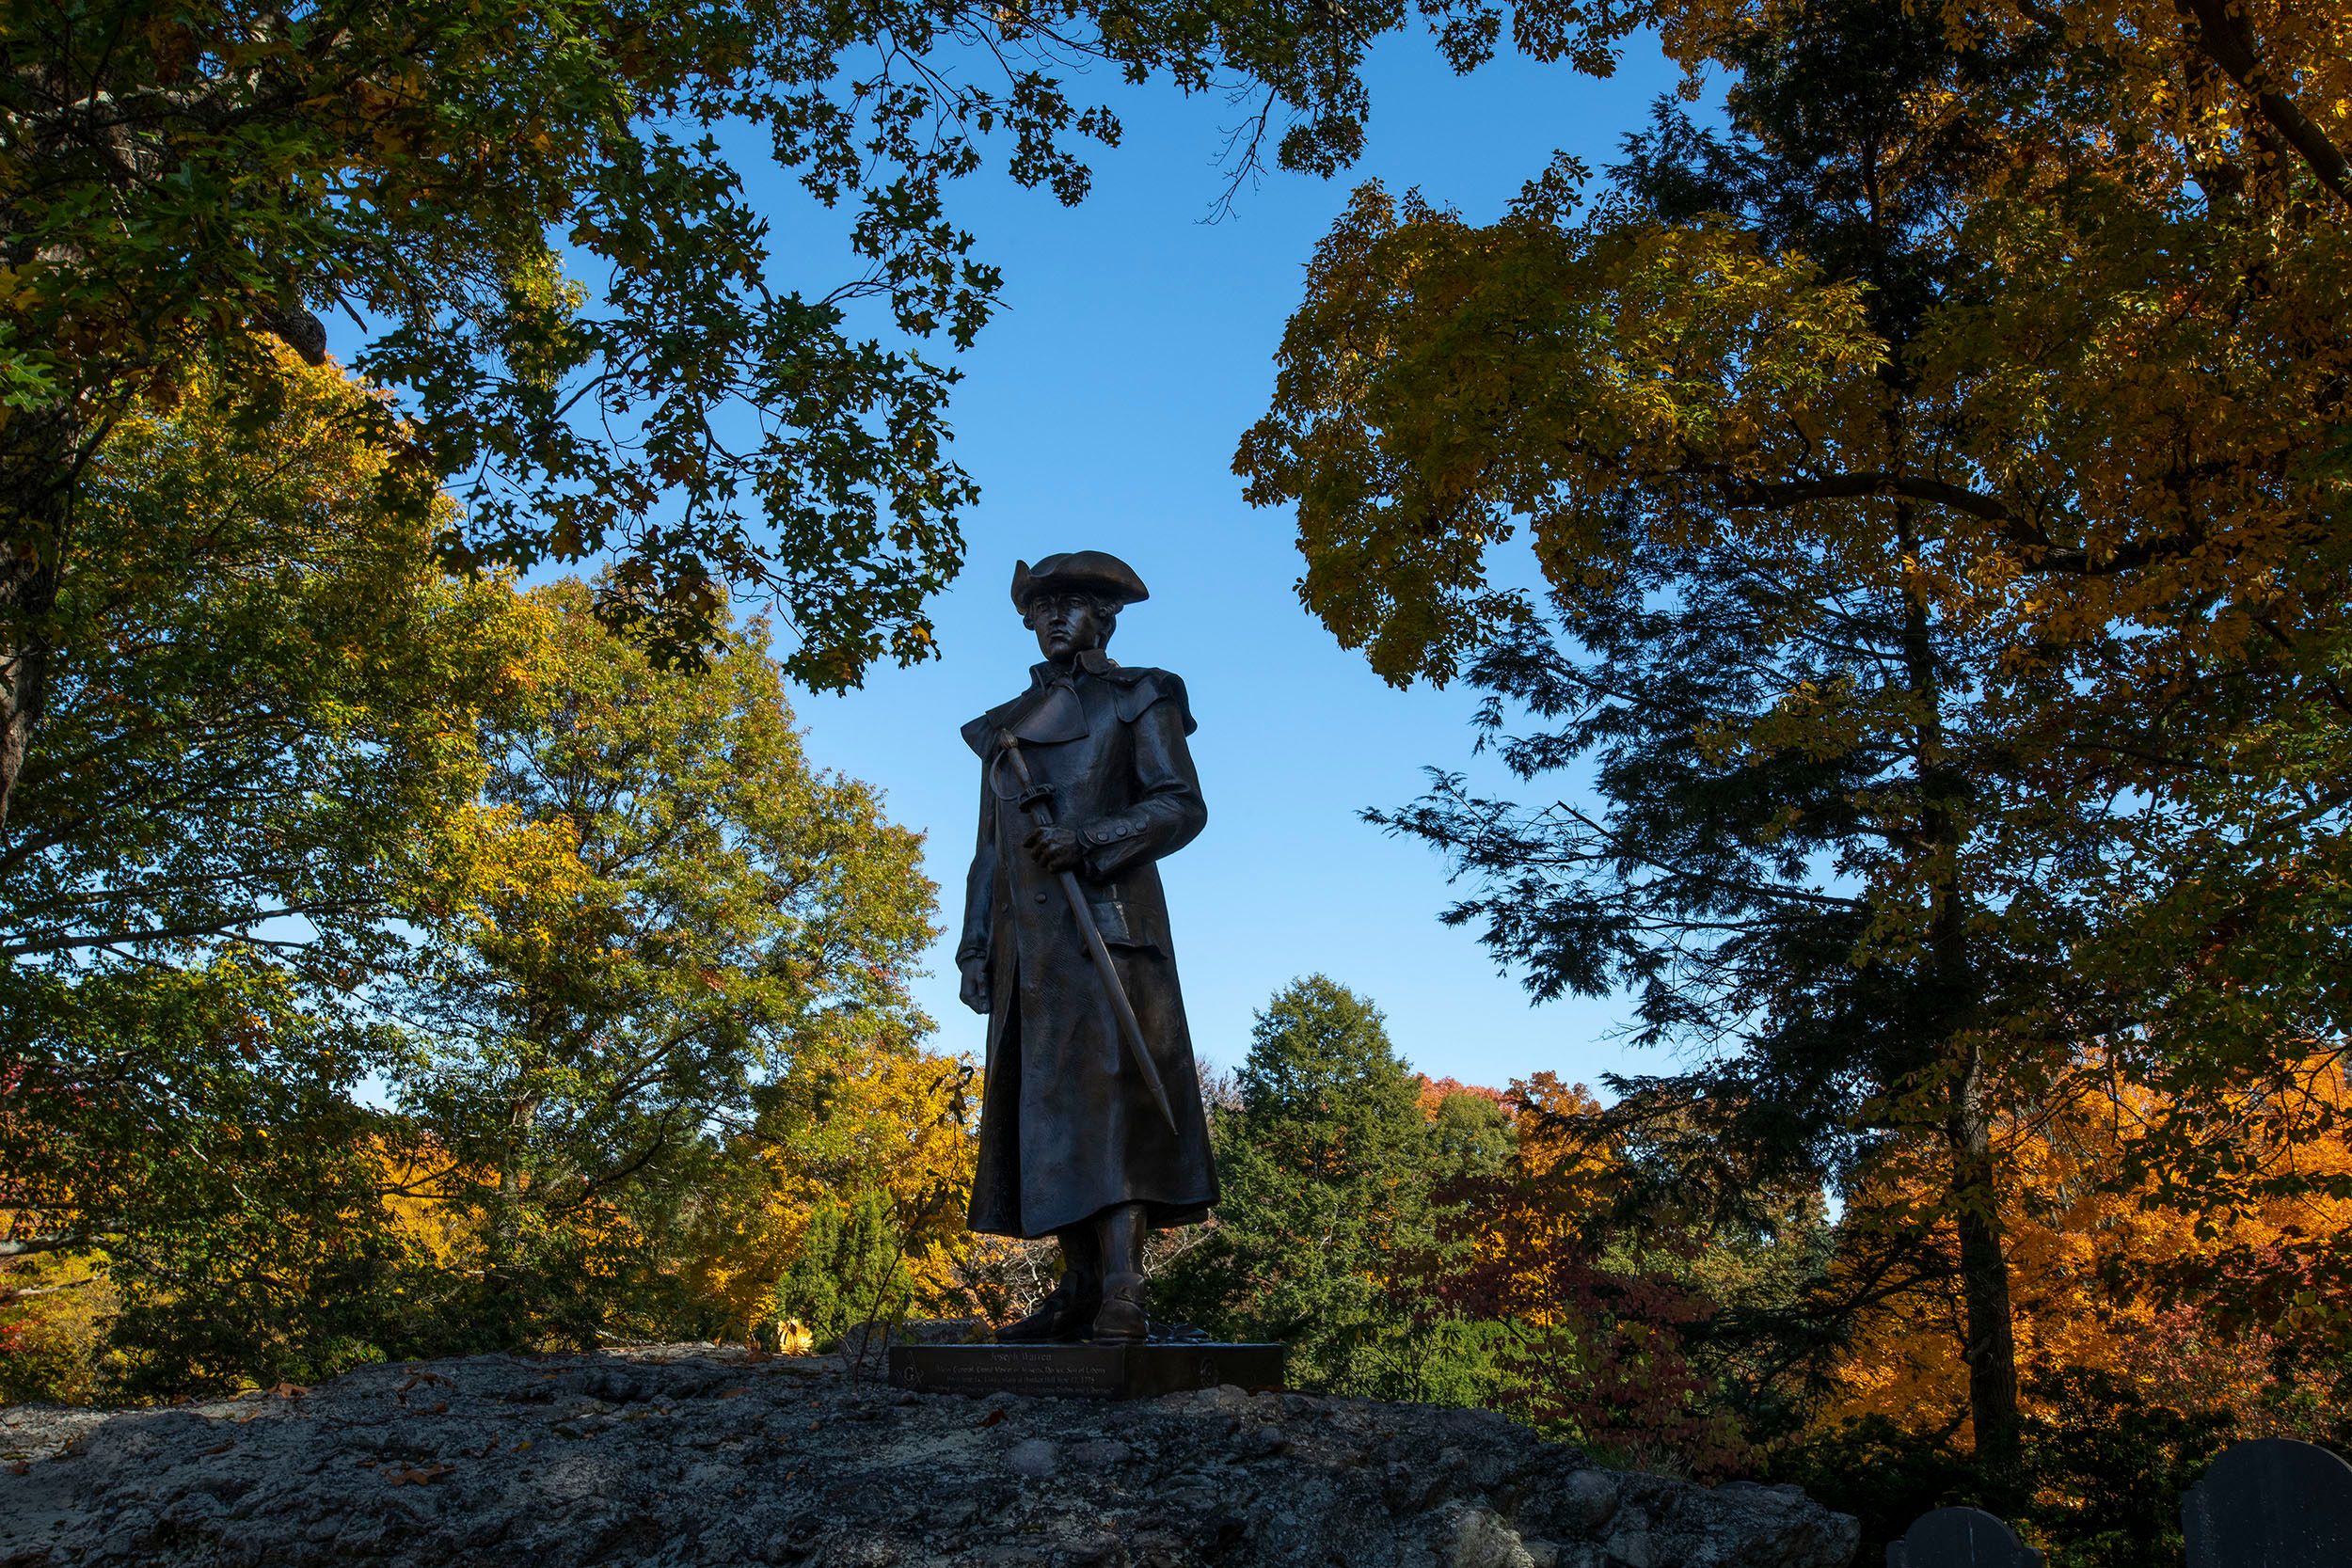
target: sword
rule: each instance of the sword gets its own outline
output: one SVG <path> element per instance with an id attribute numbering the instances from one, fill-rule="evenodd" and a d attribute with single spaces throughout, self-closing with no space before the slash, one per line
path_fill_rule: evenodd
<path id="1" fill-rule="evenodd" d="M 1073 872 L 1064 869 L 1057 875 L 1066 900 L 1083 936 L 1136 1068 L 1172 1134 L 1179 1132 L 1168 1099 L 1142 1035 L 1141 1027 L 1089 906 Z M 1009 731 L 1000 732 L 1000 744 L 1010 760 L 1020 789 L 1018 803 L 1039 828 L 1053 828 L 1052 788 L 1035 784 L 1017 738 Z"/>

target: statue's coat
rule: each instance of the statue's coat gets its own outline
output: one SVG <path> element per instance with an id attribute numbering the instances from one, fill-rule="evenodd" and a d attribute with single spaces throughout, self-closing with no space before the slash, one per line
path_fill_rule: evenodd
<path id="1" fill-rule="evenodd" d="M 1156 861 L 1197 836 L 1207 816 L 1185 737 L 1195 729 L 1181 680 L 1163 670 L 1121 667 L 1090 651 L 1059 675 L 1051 662 L 1033 667 L 1030 690 L 965 725 L 962 735 L 984 763 L 977 846 L 969 874 L 959 964 L 985 955 L 991 1001 L 979 1154 L 969 1219 L 972 1230 L 1034 1238 L 1080 1223 L 1111 1204 L 1144 1202 L 1155 1227 L 1198 1222 L 1216 1197 L 1216 1183 Z M 1077 877 L 1133 1005 L 1176 1120 L 1172 1132 L 1137 1072 L 1057 875 L 1041 868 L 1022 846 L 1031 825 L 996 739 L 1007 729 L 1018 737 L 1036 783 L 1051 788 L 1054 821 L 1079 832 L 1087 856 Z"/>

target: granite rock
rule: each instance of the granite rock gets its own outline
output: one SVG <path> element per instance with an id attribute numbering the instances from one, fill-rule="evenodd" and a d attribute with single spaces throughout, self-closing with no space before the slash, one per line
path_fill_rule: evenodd
<path id="1" fill-rule="evenodd" d="M 1847 1568 L 1857 1526 L 1785 1487 L 1716 1486 L 1594 1468 L 1581 1454 L 1485 1413 L 1229 1387 L 1125 1403 L 902 1394 L 830 1358 L 781 1358 L 700 1346 L 663 1346 L 581 1356 L 485 1356 L 362 1369 L 310 1390 L 113 1415 L 18 1409 L 0 1413 L 0 1568 L 96 1568 L 100 1565 L 514 1565 L 806 1563 L 814 1568 L 1184 1568 L 1263 1564 L 1274 1568 Z"/>

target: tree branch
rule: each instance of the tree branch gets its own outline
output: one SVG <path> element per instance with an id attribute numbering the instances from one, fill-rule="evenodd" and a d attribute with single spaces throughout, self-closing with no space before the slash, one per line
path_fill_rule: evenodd
<path id="1" fill-rule="evenodd" d="M 1692 463 L 1681 469 L 1685 475 L 1714 483 L 1728 506 L 1777 511 L 1819 500 L 1877 499 L 1915 501 L 1943 507 L 1994 524 L 2013 546 L 2034 553 L 2031 570 L 2098 577 L 2137 568 L 2185 551 L 2197 544 L 2197 533 L 2142 538 L 2119 545 L 2095 562 L 2087 547 L 2056 545 L 2040 525 L 1998 498 L 1962 485 L 1915 475 L 1867 469 L 1795 480 L 1767 481 L 1746 476 L 1721 463 Z"/>
<path id="2" fill-rule="evenodd" d="M 2250 96 L 2263 118 L 2299 155 L 2316 178 L 2348 208 L 2352 208 L 2352 160 L 2290 99 L 2268 84 L 2272 74 L 2256 56 L 2252 30 L 2242 12 L 2233 16 L 2226 0 L 2175 0 L 2176 8 L 2191 24 L 2197 41 L 2208 58 Z"/>
<path id="3" fill-rule="evenodd" d="M 1934 504 L 2010 528 L 2022 525 L 2020 516 L 2001 499 L 1947 482 L 1880 471 L 1849 472 L 1802 480 L 1769 482 L 1740 476 L 1724 465 L 1703 465 L 1689 471 L 1714 480 L 1736 504 L 1777 511 L 1814 500 L 1877 498 L 1911 499 Z"/>

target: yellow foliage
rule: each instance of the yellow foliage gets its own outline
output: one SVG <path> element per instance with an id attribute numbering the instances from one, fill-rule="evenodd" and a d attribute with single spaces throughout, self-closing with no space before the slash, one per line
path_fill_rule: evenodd
<path id="1" fill-rule="evenodd" d="M 451 1195 L 467 1185 L 494 1183 L 495 1173 L 466 1172 L 430 1145 L 404 1151 L 378 1140 L 373 1149 L 383 1200 L 395 1234 L 421 1259 L 444 1271 L 461 1272 L 481 1267 L 487 1249 L 478 1213 L 450 1202 Z"/>
<path id="2" fill-rule="evenodd" d="M 798 1067 L 777 1085 L 760 1119 L 750 1201 L 731 1208 L 705 1233 L 689 1272 L 697 1291 L 726 1305 L 727 1316 L 751 1338 L 779 1335 L 799 1325 L 766 1321 L 768 1293 L 794 1259 L 815 1212 L 825 1204 L 877 1191 L 885 1196 L 900 1234 L 918 1314 L 961 1305 L 961 1266 L 973 1243 L 963 1223 L 977 1161 L 977 1142 L 969 1121 L 978 1092 L 965 1063 L 918 1051 L 886 1046 L 866 1055 L 822 1066 Z"/>
<path id="3" fill-rule="evenodd" d="M 106 1275 L 104 1256 L 94 1252 L 36 1256 L 12 1260 L 0 1271 L 0 1405 L 22 1401 L 80 1404 L 92 1402 L 104 1389 L 109 1354 L 105 1342 L 105 1323 L 118 1307 L 118 1296 Z M 16 1216 L 0 1210 L 0 1234 L 9 1233 Z"/>

